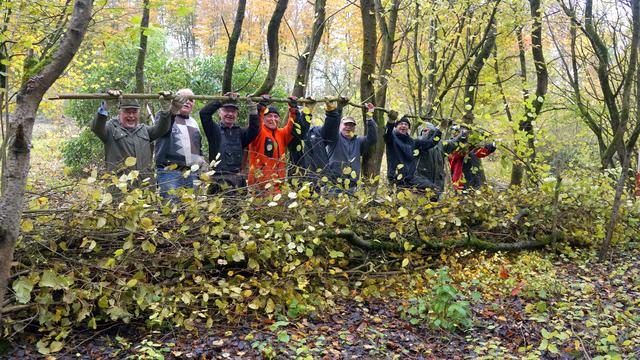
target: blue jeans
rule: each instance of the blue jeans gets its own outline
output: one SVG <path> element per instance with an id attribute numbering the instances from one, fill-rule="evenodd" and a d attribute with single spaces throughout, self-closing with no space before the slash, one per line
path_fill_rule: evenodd
<path id="1" fill-rule="evenodd" d="M 185 178 L 183 175 L 183 171 L 179 170 L 166 170 L 163 168 L 157 168 L 157 181 L 160 191 L 160 195 L 165 199 L 170 199 L 174 201 L 179 199 L 173 194 L 169 194 L 169 191 L 173 189 L 184 188 L 194 188 L 194 182 L 197 178 L 196 173 L 191 173 Z"/>

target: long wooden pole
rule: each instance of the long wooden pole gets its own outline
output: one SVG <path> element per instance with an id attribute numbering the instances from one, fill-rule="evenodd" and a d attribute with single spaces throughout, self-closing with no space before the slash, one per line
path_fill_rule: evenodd
<path id="1" fill-rule="evenodd" d="M 119 98 L 126 99 L 136 99 L 140 100 L 144 99 L 151 100 L 159 98 L 160 94 L 136 93 L 124 93 L 117 97 L 104 93 L 86 93 L 82 94 L 76 93 L 67 93 L 47 98 L 50 100 L 114 100 Z M 208 95 L 192 95 L 187 97 L 188 99 L 210 101 L 216 100 L 219 101 L 235 101 L 230 96 Z M 339 98 L 331 98 L 330 97 L 317 99 L 303 98 L 298 99 L 297 102 L 301 104 L 308 104 L 328 102 L 336 102 L 342 100 Z M 241 97 L 234 99 L 238 102 L 250 101 L 258 102 L 262 101 L 263 97 Z M 288 103 L 290 100 L 286 98 L 269 98 L 270 103 Z M 349 101 L 348 105 L 358 108 L 365 109 L 365 105 L 356 103 Z M 404 115 L 408 118 L 426 120 L 427 117 L 415 115 Z M 383 108 L 376 107 L 375 109 L 387 113 L 391 110 Z M 174 95 L 169 95 L 170 98 Z"/>

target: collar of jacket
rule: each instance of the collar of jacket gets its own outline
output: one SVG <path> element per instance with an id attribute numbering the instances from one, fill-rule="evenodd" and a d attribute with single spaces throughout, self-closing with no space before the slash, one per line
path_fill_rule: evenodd
<path id="1" fill-rule="evenodd" d="M 236 124 L 232 125 L 234 126 L 229 127 L 225 126 L 221 120 L 219 123 L 220 128 L 225 129 L 229 129 L 238 128 L 240 127 Z"/>
<path id="2" fill-rule="evenodd" d="M 393 130 L 398 139 L 406 143 L 406 142 L 410 142 L 410 141 L 414 139 L 410 136 L 411 135 L 405 134 L 407 135 L 399 133 L 396 129 Z"/>

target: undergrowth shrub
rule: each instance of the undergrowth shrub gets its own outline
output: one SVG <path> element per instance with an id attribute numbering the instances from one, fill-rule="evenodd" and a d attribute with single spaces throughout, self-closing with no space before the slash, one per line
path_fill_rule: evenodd
<path id="1" fill-rule="evenodd" d="M 194 331 L 213 326 L 216 321 L 240 322 L 248 318 L 273 317 L 279 314 L 293 317 L 333 308 L 338 298 L 394 295 L 411 286 L 436 297 L 422 306 L 432 309 L 440 321 L 432 324 L 449 330 L 468 326 L 468 310 L 458 295 L 451 276 L 444 272 L 435 288 L 428 276 L 413 271 L 434 265 L 433 256 L 444 256 L 448 248 L 491 249 L 491 245 L 532 243 L 553 246 L 553 216 L 561 217 L 556 230 L 564 235 L 556 238 L 565 246 L 579 237 L 581 246 L 597 246 L 601 238 L 597 232 L 588 237 L 580 232 L 601 227 L 613 193 L 608 181 L 589 187 L 579 179 L 562 189 L 562 199 L 557 208 L 552 207 L 553 187 L 496 192 L 489 189 L 462 194 L 448 194 L 440 203 L 432 203 L 426 195 L 403 191 L 392 194 L 387 188 L 364 186 L 353 195 L 328 196 L 314 191 L 310 184 L 283 186 L 281 192 L 260 196 L 251 190 L 248 195 L 232 191 L 216 196 L 186 190 L 179 193 L 181 201 L 173 204 L 161 200 L 152 187 L 130 188 L 137 172 L 122 177 L 94 175 L 77 183 L 72 194 L 51 192 L 35 195 L 23 217 L 22 234 L 16 248 L 14 274 L 5 310 L 3 336 L 12 336 L 26 330 L 41 332 L 40 348 L 43 353 L 57 350 L 76 327 L 96 328 L 111 323 L 145 322 L 150 329 L 170 325 Z M 625 201 L 616 234 L 616 242 L 628 241 L 637 237 L 638 206 Z M 522 293 L 536 293 L 538 285 L 532 275 Z M 408 276 L 375 276 L 392 270 Z M 543 264 L 539 272 L 552 272 L 552 264 Z M 518 264 L 510 270 L 517 285 Z M 122 190 L 105 190 L 114 183 Z M 210 174 L 201 174 L 203 185 Z M 346 235 L 352 232 L 361 240 Z"/>

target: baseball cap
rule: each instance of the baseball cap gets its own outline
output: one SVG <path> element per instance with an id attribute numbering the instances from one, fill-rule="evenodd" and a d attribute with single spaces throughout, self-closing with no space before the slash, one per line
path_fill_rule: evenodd
<path id="1" fill-rule="evenodd" d="M 349 116 L 347 117 L 342 118 L 341 123 L 341 124 L 345 124 L 350 123 L 355 125 L 357 124 L 354 118 Z"/>
<path id="2" fill-rule="evenodd" d="M 137 99 L 121 99 L 119 103 L 119 109 L 123 109 L 132 108 L 139 109 L 140 107 L 140 105 Z"/>
<path id="3" fill-rule="evenodd" d="M 221 107 L 228 108 L 234 108 L 235 110 L 239 110 L 239 108 L 237 104 L 233 102 L 225 102 L 227 103 L 223 103 Z"/>

